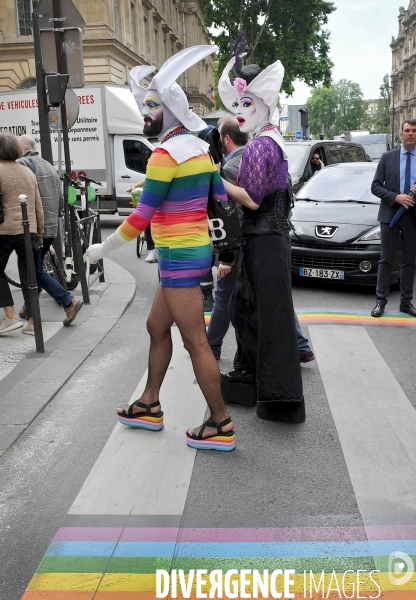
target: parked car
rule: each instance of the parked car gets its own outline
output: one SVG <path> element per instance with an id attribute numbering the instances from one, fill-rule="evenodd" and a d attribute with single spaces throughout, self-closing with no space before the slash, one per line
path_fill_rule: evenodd
<path id="1" fill-rule="evenodd" d="M 380 226 L 377 220 L 380 200 L 371 193 L 371 185 L 377 165 L 374 163 L 363 162 L 354 164 L 344 163 L 330 166 L 316 173 L 302 188 L 296 195 L 296 201 L 291 215 L 292 229 L 290 233 L 292 246 L 291 268 L 293 276 L 318 278 L 357 284 L 375 285 L 380 255 Z M 392 271 L 391 284 L 396 283 L 399 279 L 401 260 L 401 252 L 399 247 Z"/>
<path id="2" fill-rule="evenodd" d="M 360 144 L 351 142 L 323 140 L 319 141 L 313 140 L 308 141 L 286 142 L 285 145 L 288 158 L 288 165 L 290 174 L 292 178 L 293 189 L 295 194 L 312 176 L 311 160 L 313 153 L 318 152 L 322 161 L 325 166 L 334 164 L 366 161 L 371 162 L 370 158 Z"/>
<path id="3" fill-rule="evenodd" d="M 391 147 L 388 134 L 382 133 L 384 134 L 374 134 L 353 136 L 351 141 L 361 144 L 373 162 L 379 162 L 382 154 L 387 151 L 391 150 Z"/>

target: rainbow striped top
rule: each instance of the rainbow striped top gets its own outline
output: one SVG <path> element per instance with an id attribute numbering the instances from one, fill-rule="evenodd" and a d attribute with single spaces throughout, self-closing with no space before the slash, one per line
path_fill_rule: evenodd
<path id="1" fill-rule="evenodd" d="M 126 241 L 134 239 L 152 222 L 152 236 L 159 253 L 159 268 L 162 287 L 191 287 L 197 285 L 210 268 L 212 254 L 208 230 L 207 203 L 210 184 L 212 180 L 214 198 L 225 201 L 227 197 L 220 175 L 208 154 L 202 154 L 179 164 L 174 160 L 166 150 L 160 147 L 153 152 L 148 163 L 144 188 L 138 205 L 133 213 L 129 215 L 119 228 L 119 232 Z"/>

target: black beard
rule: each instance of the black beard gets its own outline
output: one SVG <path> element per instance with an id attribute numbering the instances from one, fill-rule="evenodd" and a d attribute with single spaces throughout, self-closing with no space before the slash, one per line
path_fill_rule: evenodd
<path id="1" fill-rule="evenodd" d="M 159 135 L 162 131 L 163 127 L 163 117 L 159 120 L 154 120 L 149 117 L 148 118 L 150 121 L 145 122 L 143 130 L 144 135 L 150 138 L 151 137 L 155 137 Z"/>

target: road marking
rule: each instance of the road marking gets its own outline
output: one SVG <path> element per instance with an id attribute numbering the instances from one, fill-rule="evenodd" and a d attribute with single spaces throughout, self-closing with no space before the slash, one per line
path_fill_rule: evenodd
<path id="1" fill-rule="evenodd" d="M 320 323 L 342 324 L 349 325 L 366 325 L 389 326 L 416 327 L 416 320 L 415 318 L 400 312 L 386 311 L 381 318 L 375 318 L 370 315 L 370 310 L 329 309 L 325 308 L 311 308 L 309 309 L 296 309 L 296 313 L 300 322 L 306 325 Z"/>
<path id="2" fill-rule="evenodd" d="M 178 329 L 172 327 L 172 337 L 175 350 L 161 390 L 161 403 L 165 421 L 165 428 L 159 432 L 140 430 L 117 424 L 72 506 L 68 514 L 75 515 L 155 515 L 182 515 L 192 473 L 196 452 L 186 445 L 185 431 L 189 427 L 195 427 L 202 423 L 206 408 L 206 404 L 199 386 L 193 385 L 194 375 L 189 355 L 185 349 Z M 147 375 L 146 371 L 130 401 L 139 398 L 145 386 Z M 122 403 L 122 399 L 118 398 L 114 400 Z"/>
<path id="3" fill-rule="evenodd" d="M 309 330 L 328 401 L 330 406 L 351 480 L 365 528 L 376 525 L 387 526 L 393 525 L 412 526 L 416 525 L 416 412 L 371 339 L 364 327 L 354 327 L 311 325 Z M 379 559 L 378 541 L 372 541 L 371 536 L 369 542 L 376 563 L 385 562 L 385 555 Z M 406 542 L 397 540 L 395 551 L 406 552 Z M 416 576 L 414 576 L 412 589 L 416 588 Z"/>
<path id="4" fill-rule="evenodd" d="M 184 428 L 201 422 L 206 407 L 199 390 L 194 384 L 190 361 L 175 329 L 175 357 L 168 375 L 162 400 L 169 429 L 159 433 L 130 430 L 118 424 L 73 505 L 65 526 L 59 530 L 24 595 L 24 600 L 66 600 L 70 598 L 128 600 L 133 592 L 142 600 L 154 599 L 156 570 L 223 569 L 294 569 L 296 598 L 304 598 L 303 569 L 318 574 L 324 569 L 327 586 L 333 570 L 341 581 L 346 569 L 372 571 L 375 562 L 381 573 L 372 577 L 382 586 L 384 599 L 410 600 L 414 595 L 416 580 L 411 581 L 397 591 L 388 579 L 388 553 L 399 550 L 414 556 L 416 552 L 415 477 L 415 412 L 363 327 L 312 325 L 310 331 L 323 381 L 364 522 L 364 527 L 258 528 L 235 529 L 179 528 L 191 477 L 195 453 L 184 445 Z M 376 586 L 368 583 L 365 589 L 377 592 Z M 143 378 L 134 399 L 144 386 Z M 402 472 L 403 454 L 406 463 Z M 357 580 L 355 572 L 350 578 Z"/>

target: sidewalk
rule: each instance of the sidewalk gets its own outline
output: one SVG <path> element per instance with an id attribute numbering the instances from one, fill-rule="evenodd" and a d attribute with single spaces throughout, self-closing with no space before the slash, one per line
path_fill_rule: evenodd
<path id="1" fill-rule="evenodd" d="M 64 385 L 118 321 L 133 299 L 136 287 L 134 278 L 114 261 L 106 260 L 105 282 L 101 283 L 97 280 L 90 290 L 90 305 L 84 305 L 71 326 L 65 327 L 61 324 L 65 316 L 64 310 L 58 305 L 43 291 L 40 297 L 40 305 L 45 346 L 45 354 L 38 354 L 36 350 L 34 337 L 23 335 L 20 329 L 0 337 L 0 408 L 1 412 L 0 427 L 0 455 L 9 448 Z M 21 289 L 12 290 L 16 311 L 23 303 Z M 71 294 L 83 298 L 79 287 Z"/>

